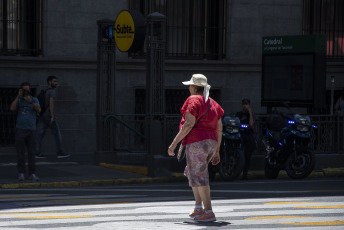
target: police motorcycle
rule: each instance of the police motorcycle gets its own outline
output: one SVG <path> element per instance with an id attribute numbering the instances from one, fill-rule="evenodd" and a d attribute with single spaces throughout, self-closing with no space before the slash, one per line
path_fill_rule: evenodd
<path id="1" fill-rule="evenodd" d="M 265 176 L 269 179 L 274 179 L 278 177 L 280 170 L 285 170 L 288 176 L 293 179 L 301 179 L 305 178 L 313 171 L 315 164 L 315 157 L 310 148 L 310 142 L 312 134 L 312 128 L 318 128 L 312 124 L 309 116 L 297 114 L 288 114 L 279 112 L 279 114 L 271 115 L 268 119 L 265 129 L 265 134 L 262 141 L 266 148 L 265 155 Z M 291 111 L 288 106 L 289 111 Z"/>
<path id="2" fill-rule="evenodd" d="M 220 176 L 223 180 L 228 181 L 232 181 L 236 179 L 241 173 L 243 169 L 245 162 L 244 154 L 242 149 L 241 130 L 248 128 L 248 125 L 241 124 L 240 119 L 236 117 L 228 115 L 223 118 L 223 124 L 222 139 L 220 149 L 220 162 L 218 166 L 209 165 L 209 173 L 210 179 L 214 179 L 216 172 L 219 171 Z"/>

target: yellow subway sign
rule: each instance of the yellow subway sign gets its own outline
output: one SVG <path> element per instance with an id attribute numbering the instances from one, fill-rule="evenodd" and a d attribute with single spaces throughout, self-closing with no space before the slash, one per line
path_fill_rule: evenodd
<path id="1" fill-rule="evenodd" d="M 139 11 L 129 10 L 122 10 L 118 15 L 115 22 L 114 29 L 114 36 L 116 44 L 119 50 L 123 52 L 135 52 L 141 49 L 143 45 L 145 37 L 145 21 L 143 15 Z"/>

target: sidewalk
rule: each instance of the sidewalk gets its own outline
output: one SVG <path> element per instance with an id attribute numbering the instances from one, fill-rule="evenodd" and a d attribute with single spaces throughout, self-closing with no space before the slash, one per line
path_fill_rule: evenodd
<path id="1" fill-rule="evenodd" d="M 29 180 L 25 180 L 19 183 L 16 163 L 4 163 L 0 164 L 0 189 L 25 188 L 42 188 L 92 186 L 107 186 L 119 184 L 142 183 L 146 183 L 169 182 L 185 180 L 184 175 L 182 179 L 178 176 L 175 176 L 167 178 L 151 178 L 143 174 L 146 169 L 141 167 L 112 165 L 104 164 L 95 165 L 68 161 L 58 162 L 41 161 L 36 163 L 36 174 L 40 179 L 39 181 L 35 182 Z"/>
<path id="2" fill-rule="evenodd" d="M 97 165 L 88 164 L 69 161 L 58 162 L 40 161 L 36 163 L 37 171 L 36 175 L 41 179 L 37 182 L 26 180 L 20 183 L 17 179 L 18 177 L 16 163 L 4 163 L 0 164 L 0 188 L 3 189 L 26 188 L 48 188 L 69 187 L 102 186 L 108 186 L 120 184 L 143 183 L 160 183 L 186 181 L 186 177 L 181 173 L 174 173 L 169 177 L 156 177 L 152 178 L 147 176 L 147 168 L 143 167 L 119 165 L 101 163 Z M 314 171 L 309 177 L 313 178 L 330 177 L 344 177 L 344 168 L 328 168 Z M 249 171 L 249 180 L 265 179 L 263 171 Z M 282 170 L 278 179 L 289 178 Z M 220 180 L 217 173 L 217 180 Z"/>

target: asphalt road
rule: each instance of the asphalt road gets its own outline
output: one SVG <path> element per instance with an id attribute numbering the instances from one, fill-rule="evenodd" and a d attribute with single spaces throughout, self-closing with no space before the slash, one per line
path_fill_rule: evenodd
<path id="1" fill-rule="evenodd" d="M 293 180 L 260 180 L 229 182 L 215 182 L 211 184 L 213 205 L 214 211 L 217 217 L 217 221 L 213 223 L 199 224 L 188 218 L 188 214 L 193 208 L 194 203 L 192 193 L 186 182 L 158 184 L 138 184 L 103 187 L 14 189 L 0 189 L 0 228 L 7 229 L 97 229 L 193 229 L 309 229 L 344 229 L 344 178 L 315 178 L 317 179 Z"/>

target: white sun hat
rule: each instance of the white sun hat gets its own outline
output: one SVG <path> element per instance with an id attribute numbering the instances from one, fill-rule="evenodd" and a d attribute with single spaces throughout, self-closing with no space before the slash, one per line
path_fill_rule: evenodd
<path id="1" fill-rule="evenodd" d="M 194 85 L 202 87 L 204 87 L 204 91 L 203 95 L 205 99 L 205 102 L 207 102 L 209 95 L 209 91 L 211 87 L 207 82 L 207 78 L 202 74 L 193 74 L 190 80 L 182 82 L 185 85 Z"/>

